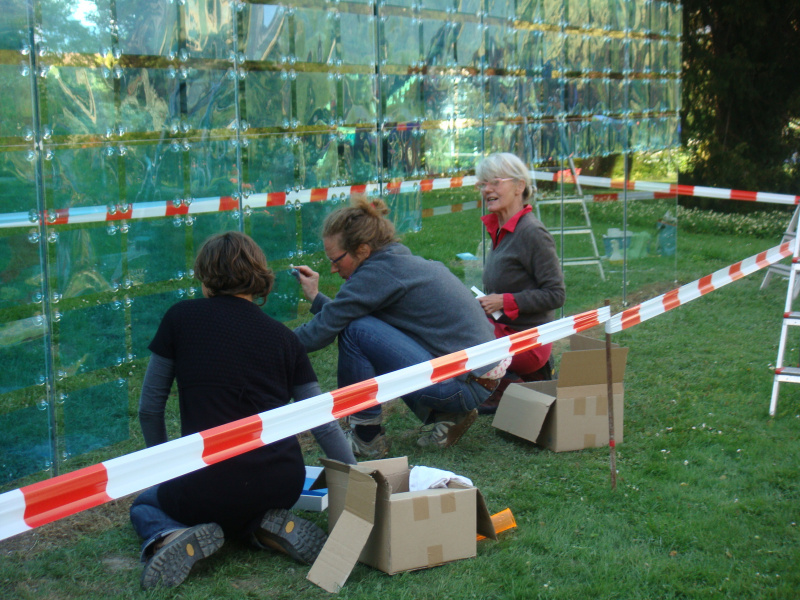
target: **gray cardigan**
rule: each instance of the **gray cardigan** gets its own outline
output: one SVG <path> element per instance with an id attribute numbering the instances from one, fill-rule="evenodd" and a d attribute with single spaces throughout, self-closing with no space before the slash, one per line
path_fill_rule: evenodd
<path id="1" fill-rule="evenodd" d="M 555 316 L 555 309 L 562 307 L 566 297 L 564 280 L 553 238 L 543 224 L 530 212 L 520 218 L 513 232 L 506 232 L 499 245 L 488 254 L 483 276 L 484 292 L 488 294 L 512 293 L 519 309 L 519 316 L 515 321 L 504 315 L 498 320 L 517 330 L 524 330 L 552 321 Z"/>
<path id="2" fill-rule="evenodd" d="M 393 243 L 372 253 L 342 285 L 333 300 L 321 293 L 312 301 L 311 311 L 315 316 L 311 321 L 298 327 L 295 332 L 308 351 L 320 349 L 333 342 L 341 331 L 353 320 L 370 314 L 403 332 L 429 351 L 435 358 L 496 339 L 494 332 L 476 298 L 444 264 L 413 255 L 408 248 L 399 243 Z M 494 363 L 475 369 L 476 376 L 485 373 L 498 363 Z"/>

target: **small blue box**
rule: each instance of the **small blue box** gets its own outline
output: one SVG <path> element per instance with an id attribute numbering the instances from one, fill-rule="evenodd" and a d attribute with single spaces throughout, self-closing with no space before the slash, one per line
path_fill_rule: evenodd
<path id="1" fill-rule="evenodd" d="M 310 488 L 323 472 L 323 467 L 306 466 L 306 476 L 303 491 L 299 499 L 293 507 L 293 509 L 320 512 L 326 510 L 328 506 L 328 488 L 311 490 Z"/>

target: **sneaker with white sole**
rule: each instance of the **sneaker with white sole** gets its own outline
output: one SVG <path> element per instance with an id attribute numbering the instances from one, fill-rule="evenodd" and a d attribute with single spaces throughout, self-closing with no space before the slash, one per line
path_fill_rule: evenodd
<path id="1" fill-rule="evenodd" d="M 389 442 L 385 434 L 385 430 L 381 427 L 381 432 L 374 438 L 370 441 L 366 442 L 359 437 L 353 429 L 345 432 L 345 436 L 349 442 L 355 456 L 365 458 L 372 460 L 384 458 L 389 453 Z"/>
<path id="2" fill-rule="evenodd" d="M 224 544 L 224 534 L 222 529 L 217 523 L 208 523 L 191 527 L 180 532 L 170 540 L 157 549 L 145 565 L 141 578 L 141 584 L 144 589 L 149 589 L 160 586 L 165 587 L 175 587 L 185 580 L 194 564 L 198 561 L 209 556 L 218 550 Z"/>
<path id="3" fill-rule="evenodd" d="M 463 435 L 471 426 L 476 420 L 478 413 L 478 409 L 474 409 L 467 413 L 442 413 L 438 414 L 431 430 L 424 433 L 418 440 L 417 444 L 422 447 L 437 446 L 442 448 L 446 448 L 456 444 Z"/>
<path id="4" fill-rule="evenodd" d="M 296 516 L 290 511 L 286 509 L 272 509 L 265 512 L 259 527 L 253 534 L 256 545 L 262 548 L 269 547 L 285 553 L 299 562 L 313 564 L 325 543 L 327 536 L 323 530 L 314 523 Z"/>

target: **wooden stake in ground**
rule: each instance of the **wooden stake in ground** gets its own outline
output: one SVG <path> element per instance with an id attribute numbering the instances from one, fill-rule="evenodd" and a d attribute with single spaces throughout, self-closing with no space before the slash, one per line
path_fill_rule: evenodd
<path id="1" fill-rule="evenodd" d="M 616 460 L 615 437 L 614 409 L 612 360 L 611 351 L 611 334 L 606 333 L 605 337 L 606 345 L 607 377 L 608 412 L 609 430 L 610 465 L 611 485 L 612 490 L 616 490 Z M 610 306 L 610 299 L 605 300 L 605 306 Z"/>

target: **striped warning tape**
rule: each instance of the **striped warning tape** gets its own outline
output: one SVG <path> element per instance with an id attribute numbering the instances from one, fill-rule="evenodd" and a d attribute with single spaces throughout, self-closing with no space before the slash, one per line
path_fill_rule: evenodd
<path id="1" fill-rule="evenodd" d="M 238 210 L 240 206 L 239 199 L 232 196 L 177 199 L 166 201 L 54 209 L 44 211 L 43 217 L 47 225 L 107 222 L 145 218 L 193 215 Z M 374 195 L 424 192 L 473 186 L 476 181 L 475 175 L 458 177 L 390 182 L 382 185 L 377 183 L 358 185 L 308 189 L 288 192 L 256 193 L 247 195 L 241 203 L 243 209 L 248 210 L 279 206 L 297 206 L 307 203 L 346 199 L 358 194 Z M 800 196 L 640 181 L 628 181 L 588 176 L 578 175 L 579 183 L 590 186 L 652 193 L 654 198 L 678 195 L 785 204 L 800 204 Z M 0 228 L 17 228 L 37 225 L 42 214 L 32 211 L 0 214 Z M 535 180 L 558 182 L 575 180 L 570 171 L 546 172 L 530 171 Z M 447 210 L 442 207 L 425 210 L 424 217 L 470 209 L 471 202 Z M 620 200 L 619 194 L 611 193 L 586 196 L 596 202 Z"/>
<path id="2" fill-rule="evenodd" d="M 642 303 L 613 316 L 605 325 L 605 331 L 609 334 L 621 331 L 673 309 L 699 297 L 792 255 L 789 241 L 748 258 L 728 267 L 719 270 L 709 275 Z"/>
<path id="3" fill-rule="evenodd" d="M 762 192 L 756 192 L 719 188 L 641 181 L 631 181 L 619 180 L 590 176 L 578 175 L 577 179 L 580 184 L 589 186 L 613 189 L 622 189 L 653 192 L 671 195 L 675 195 L 758 202 L 794 205 L 800 204 L 800 196 Z M 574 178 L 570 171 L 562 171 L 554 172 L 545 172 L 531 171 L 532 176 L 538 180 L 556 182 L 574 182 Z"/>
<path id="4" fill-rule="evenodd" d="M 0 494 L 0 540 L 99 505 L 309 429 L 355 412 L 390 400 L 440 381 L 454 377 L 517 353 L 558 340 L 601 324 L 610 319 L 610 308 L 603 307 L 502 338 L 308 399 L 136 452 L 21 488 Z"/>

